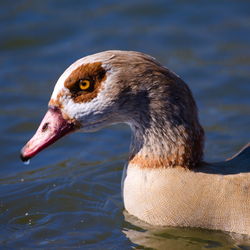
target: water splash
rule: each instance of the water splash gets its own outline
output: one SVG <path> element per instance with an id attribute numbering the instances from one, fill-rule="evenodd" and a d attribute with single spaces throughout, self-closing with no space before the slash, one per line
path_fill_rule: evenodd
<path id="1" fill-rule="evenodd" d="M 30 160 L 26 160 L 28 161 L 23 161 L 24 166 L 25 165 L 29 165 L 30 164 Z"/>

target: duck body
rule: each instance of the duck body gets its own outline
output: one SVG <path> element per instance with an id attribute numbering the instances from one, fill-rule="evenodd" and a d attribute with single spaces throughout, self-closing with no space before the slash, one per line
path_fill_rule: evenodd
<path id="1" fill-rule="evenodd" d="M 229 231 L 250 235 L 250 145 L 231 160 L 213 164 L 204 164 L 203 158 L 204 131 L 199 122 L 197 108 L 191 92 L 186 83 L 176 74 L 164 67 L 153 58 L 142 53 L 130 51 L 106 51 L 79 59 L 68 68 L 57 81 L 49 103 L 49 108 L 36 133 L 21 151 L 21 159 L 27 160 L 66 134 L 79 130 L 86 132 L 92 132 L 112 124 L 125 123 L 129 125 L 132 131 L 131 143 L 128 161 L 128 167 L 124 170 L 123 185 L 123 196 L 125 208 L 129 213 L 150 224 L 164 226 L 199 227 Z"/>
<path id="2" fill-rule="evenodd" d="M 163 226 L 165 225 L 183 227 L 197 227 L 242 233 L 245 234 L 250 234 L 250 209 L 249 205 L 250 199 L 250 173 L 226 174 L 217 174 L 202 172 L 198 172 L 187 169 L 179 168 L 144 169 L 134 165 L 129 165 L 127 169 L 127 174 L 123 186 L 123 193 L 125 208 L 131 214 L 152 225 L 158 225 Z"/>

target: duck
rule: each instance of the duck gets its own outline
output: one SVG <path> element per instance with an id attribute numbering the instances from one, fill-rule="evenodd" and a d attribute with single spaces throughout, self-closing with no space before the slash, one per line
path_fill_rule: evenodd
<path id="1" fill-rule="evenodd" d="M 131 51 L 110 50 L 87 56 L 76 61 L 65 70 L 56 83 L 50 100 L 48 104 L 48 110 L 34 135 L 21 150 L 21 160 L 26 161 L 35 156 L 41 151 L 64 136 L 76 131 L 93 132 L 113 124 L 124 123 L 130 127 L 132 132 L 130 149 L 127 163 L 124 168 L 122 179 L 122 193 L 125 211 L 152 226 L 165 226 L 202 228 L 232 232 L 250 235 L 250 142 L 242 150 L 231 158 L 217 163 L 208 163 L 203 160 L 204 140 L 204 131 L 199 121 L 197 107 L 189 87 L 178 75 L 162 65 L 154 58 L 141 52 Z"/>

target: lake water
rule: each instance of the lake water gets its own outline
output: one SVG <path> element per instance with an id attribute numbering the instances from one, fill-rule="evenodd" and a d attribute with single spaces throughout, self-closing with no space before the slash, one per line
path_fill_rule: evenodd
<path id="1" fill-rule="evenodd" d="M 1 150 L 0 177 L 0 249 L 23 248 L 60 249 L 64 248 L 107 249 L 150 249 L 250 249 L 250 243 L 240 237 L 218 231 L 196 229 L 166 228 L 148 228 L 139 221 L 123 212 L 123 206 L 120 193 L 120 183 L 123 166 L 126 161 L 130 138 L 129 128 L 122 125 L 107 128 L 92 134 L 74 134 L 62 139 L 33 159 L 29 165 L 24 165 L 19 158 L 20 149 L 33 134 L 47 109 L 47 103 L 57 79 L 67 66 L 77 59 L 86 55 L 109 49 L 137 50 L 150 54 L 182 77 L 190 85 L 199 106 L 200 118 L 206 132 L 206 160 L 212 161 L 221 160 L 232 155 L 250 140 L 250 1 L 208 1 L 159 1 L 141 1 L 137 0 L 117 1 L 66 1 L 52 0 L 36 1 L 0 1 L 0 115 L 0 146 Z"/>

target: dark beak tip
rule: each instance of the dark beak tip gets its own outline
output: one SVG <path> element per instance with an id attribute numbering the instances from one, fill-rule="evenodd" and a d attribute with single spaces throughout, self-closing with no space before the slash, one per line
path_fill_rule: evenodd
<path id="1" fill-rule="evenodd" d="M 20 153 L 20 158 L 23 162 L 27 162 L 30 158 L 31 157 L 24 156 L 23 152 L 23 148 Z"/>

